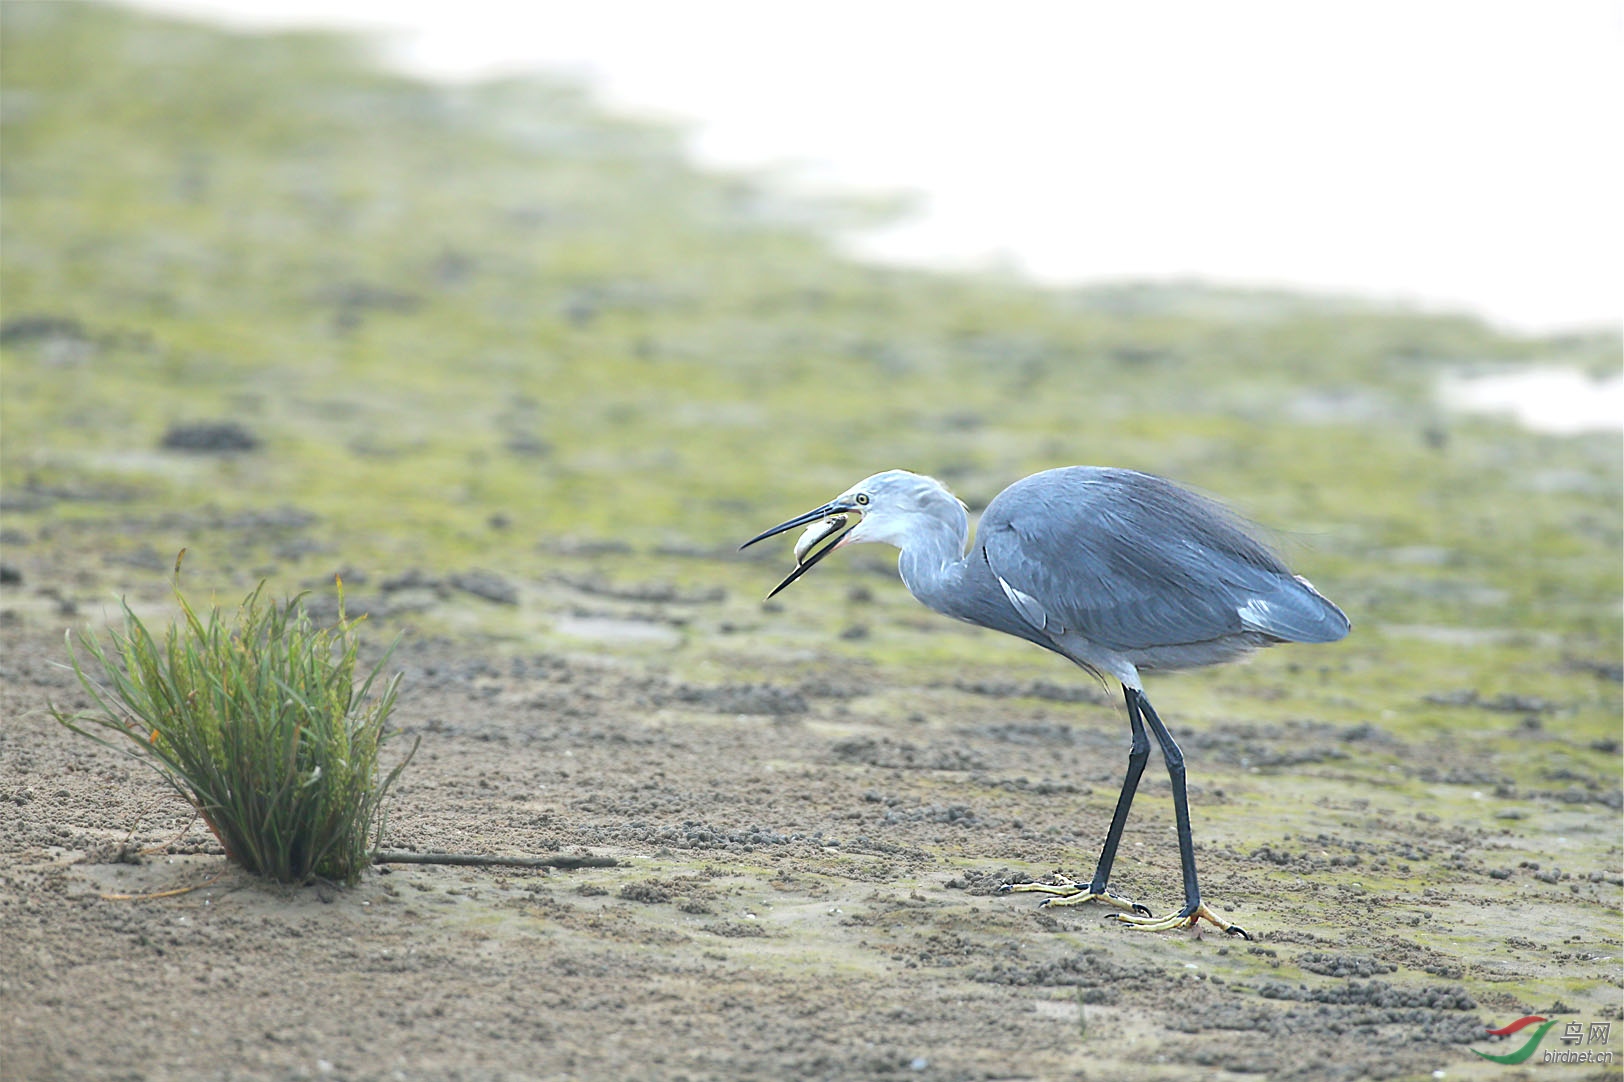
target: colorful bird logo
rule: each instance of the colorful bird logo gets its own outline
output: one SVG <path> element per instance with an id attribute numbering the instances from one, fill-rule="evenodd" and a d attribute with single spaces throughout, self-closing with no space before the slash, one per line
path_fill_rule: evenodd
<path id="1" fill-rule="evenodd" d="M 1487 1030 L 1487 1035 L 1505 1037 L 1537 1023 L 1539 1027 L 1522 1046 L 1515 1051 L 1504 1055 L 1494 1055 L 1473 1050 L 1474 1054 L 1491 1061 L 1507 1065 L 1519 1064 L 1530 1058 L 1544 1036 L 1550 1028 L 1557 1024 L 1555 1020 L 1548 1020 L 1542 1016 L 1525 1016 L 1503 1027 Z"/>

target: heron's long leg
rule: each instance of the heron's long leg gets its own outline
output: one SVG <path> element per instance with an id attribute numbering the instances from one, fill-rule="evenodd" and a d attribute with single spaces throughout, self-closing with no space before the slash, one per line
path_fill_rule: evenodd
<path id="1" fill-rule="evenodd" d="M 1124 687 L 1125 698 L 1132 735 L 1128 766 L 1110 827 L 1091 883 L 1084 887 L 1057 873 L 1053 883 L 1010 884 L 1004 889 L 1010 892 L 1036 892 L 1050 895 L 1042 905 L 1067 906 L 1102 901 L 1149 918 L 1153 915 L 1148 908 L 1111 892 L 1108 887 L 1109 876 L 1136 790 L 1149 757 L 1149 742 L 1139 707 L 1132 690 Z"/>
<path id="2" fill-rule="evenodd" d="M 1185 895 L 1185 907 L 1176 914 L 1158 920 L 1126 915 L 1115 915 L 1117 919 L 1146 930 L 1162 930 L 1193 926 L 1205 918 L 1225 932 L 1251 938 L 1241 927 L 1218 916 L 1202 902 L 1195 864 L 1186 786 L 1186 772 L 1182 751 L 1141 690 L 1127 689 L 1131 712 L 1135 699 L 1160 745 L 1172 787 L 1178 840 Z"/>
<path id="3" fill-rule="evenodd" d="M 1104 892 L 1130 809 L 1149 756 L 1149 743 L 1139 707 L 1132 690 L 1124 686 L 1124 696 L 1129 717 L 1132 739 L 1128 766 L 1110 827 L 1097 866 L 1091 889 Z"/>

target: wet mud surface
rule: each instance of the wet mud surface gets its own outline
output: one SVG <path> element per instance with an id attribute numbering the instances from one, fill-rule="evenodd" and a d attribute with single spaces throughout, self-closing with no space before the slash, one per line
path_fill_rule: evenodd
<path id="1" fill-rule="evenodd" d="M 1128 741 L 1119 705 L 1088 683 L 887 685 L 873 668 L 736 685 L 686 683 L 633 662 L 561 654 L 519 655 L 448 640 L 408 642 L 396 659 L 408 674 L 390 755 L 423 740 L 392 804 L 386 847 L 488 853 L 589 852 L 617 857 L 619 867 L 563 872 L 384 866 L 353 889 L 267 887 L 227 867 L 211 837 L 148 770 L 60 729 L 41 708 L 79 700 L 57 638 L 14 620 L 2 635 L 5 726 L 0 732 L 0 894 L 6 1078 L 938 1078 L 1406 1078 L 1519 1076 L 1476 1059 L 1484 1028 L 1530 1013 L 1618 1019 L 1618 839 L 1556 865 L 1533 855 L 1548 840 L 1616 827 L 1618 790 L 1595 782 L 1535 796 L 1543 821 L 1498 818 L 1469 752 L 1407 743 L 1379 726 L 1227 724 L 1183 732 L 1207 900 L 1257 936 L 1138 932 L 1106 921 L 1099 907 L 1045 908 L 998 885 L 1056 870 L 1087 877 L 1115 800 Z M 1180 900 L 1169 788 L 1153 760 L 1128 827 L 1113 887 L 1163 913 Z M 1381 784 L 1387 767 L 1478 790 L 1485 814 L 1446 820 Z"/>

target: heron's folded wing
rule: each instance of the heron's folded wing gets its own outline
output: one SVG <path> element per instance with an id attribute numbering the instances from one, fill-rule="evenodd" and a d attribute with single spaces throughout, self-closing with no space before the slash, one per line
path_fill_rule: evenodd
<path id="1" fill-rule="evenodd" d="M 991 570 L 1020 616 L 1049 635 L 1070 631 L 1109 648 L 1128 650 L 1210 641 L 1246 631 L 1275 635 L 1274 622 L 1307 620 L 1295 600 L 1302 587 L 1281 563 L 1219 507 L 1168 484 L 1148 493 L 1140 480 L 1132 490 L 1106 483 L 1068 484 L 989 508 L 977 540 Z"/>
<path id="2" fill-rule="evenodd" d="M 1261 591 L 1240 608 L 1241 623 L 1246 629 L 1263 633 L 1280 640 L 1304 643 L 1336 642 L 1347 635 L 1351 626 L 1345 614 L 1299 575 L 1289 581 L 1277 580 L 1270 591 Z"/>

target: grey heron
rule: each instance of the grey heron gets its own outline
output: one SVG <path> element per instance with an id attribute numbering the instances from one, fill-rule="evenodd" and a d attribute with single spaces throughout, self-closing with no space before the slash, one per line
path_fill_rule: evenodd
<path id="1" fill-rule="evenodd" d="M 1067 658 L 1098 677 L 1111 676 L 1122 685 L 1132 739 L 1125 777 L 1093 878 L 1087 885 L 1065 879 L 1009 885 L 1006 890 L 1044 892 L 1046 906 L 1100 901 L 1124 910 L 1114 918 L 1151 931 L 1193 926 L 1205 918 L 1225 932 L 1250 938 L 1244 929 L 1218 915 L 1202 901 L 1193 851 L 1183 754 L 1143 691 L 1140 672 L 1201 666 L 1234 660 L 1259 647 L 1288 642 L 1321 643 L 1341 640 L 1351 627 L 1343 612 L 1284 564 L 1243 521 L 1216 502 L 1159 477 L 1125 469 L 1077 466 L 1042 471 L 1010 485 L 986 507 L 972 542 L 967 507 L 935 479 L 898 469 L 872 475 L 820 507 L 785 521 L 746 541 L 742 548 L 800 526 L 809 527 L 796 548 L 796 567 L 768 596 L 785 589 L 834 550 L 851 543 L 882 542 L 899 548 L 899 576 L 916 599 L 939 613 L 1027 640 Z M 1110 874 L 1133 798 L 1150 753 L 1146 725 L 1158 743 L 1171 781 L 1185 902 L 1178 912 L 1163 918 L 1108 889 Z"/>

